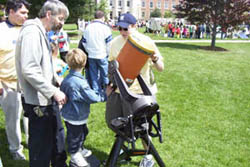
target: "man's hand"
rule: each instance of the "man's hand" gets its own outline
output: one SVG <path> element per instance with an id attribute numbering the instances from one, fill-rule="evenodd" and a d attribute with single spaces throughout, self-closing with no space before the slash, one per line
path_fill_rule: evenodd
<path id="1" fill-rule="evenodd" d="M 0 88 L 0 96 L 3 95 L 3 88 Z"/>
<path id="2" fill-rule="evenodd" d="M 67 101 L 67 97 L 66 96 L 62 91 L 58 90 L 58 92 L 57 90 L 53 96 L 53 98 L 57 101 L 59 105 L 62 105 L 66 103 Z"/>
<path id="3" fill-rule="evenodd" d="M 114 90 L 111 85 L 108 85 L 106 88 L 106 95 L 108 96 L 113 92 L 111 91 L 115 91 Z"/>
<path id="4" fill-rule="evenodd" d="M 151 56 L 151 58 L 154 64 L 155 63 L 159 60 L 159 57 L 154 54 L 154 55 Z"/>

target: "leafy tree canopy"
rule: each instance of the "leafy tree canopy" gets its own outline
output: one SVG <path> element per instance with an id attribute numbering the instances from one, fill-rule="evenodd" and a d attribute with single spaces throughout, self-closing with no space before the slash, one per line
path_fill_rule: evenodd
<path id="1" fill-rule="evenodd" d="M 108 1 L 106 0 L 101 0 L 97 7 L 97 9 L 103 11 L 105 14 L 107 20 L 107 17 L 110 11 L 108 8 Z"/>
<path id="2" fill-rule="evenodd" d="M 245 22 L 249 20 L 250 2 L 250 0 L 180 0 L 180 4 L 176 6 L 176 13 L 177 18 L 184 18 L 188 21 L 193 24 L 204 24 L 204 23 L 213 28 L 212 31 L 213 31 L 212 36 L 212 41 L 211 46 L 213 47 L 215 46 L 216 28 L 219 26 L 224 27 L 222 28 L 234 27 Z"/>
<path id="3" fill-rule="evenodd" d="M 156 8 L 150 13 L 150 17 L 161 17 L 161 13 L 160 9 Z"/>
<path id="4" fill-rule="evenodd" d="M 167 10 L 164 14 L 164 18 L 171 18 L 175 17 L 175 16 L 171 10 Z"/>
<path id="5" fill-rule="evenodd" d="M 94 16 L 94 12 L 97 8 L 94 0 L 62 0 L 60 1 L 64 2 L 67 7 L 68 7 L 70 14 L 68 19 L 67 22 L 76 23 L 78 19 L 78 18 L 82 18 L 86 20 L 91 20 Z M 29 18 L 33 18 L 37 17 L 38 13 L 45 1 L 46 0 L 40 1 L 42 0 L 26 0 L 31 3 L 31 7 L 29 9 Z M 5 5 L 7 0 L 0 0 L 0 4 L 1 4 Z"/>

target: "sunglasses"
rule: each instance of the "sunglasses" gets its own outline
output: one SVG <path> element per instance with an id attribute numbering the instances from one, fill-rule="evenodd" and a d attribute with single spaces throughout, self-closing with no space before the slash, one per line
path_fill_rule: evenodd
<path id="1" fill-rule="evenodd" d="M 118 30 L 120 31 L 124 30 L 122 31 L 128 31 L 128 28 L 125 28 L 119 27 Z"/>

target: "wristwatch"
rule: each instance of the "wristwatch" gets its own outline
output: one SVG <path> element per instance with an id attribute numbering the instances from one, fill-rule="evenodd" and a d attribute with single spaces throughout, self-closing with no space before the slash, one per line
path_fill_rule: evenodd
<path id="1" fill-rule="evenodd" d="M 154 63 L 158 63 L 157 62 L 159 59 L 158 55 L 154 60 L 152 59 L 153 64 Z"/>

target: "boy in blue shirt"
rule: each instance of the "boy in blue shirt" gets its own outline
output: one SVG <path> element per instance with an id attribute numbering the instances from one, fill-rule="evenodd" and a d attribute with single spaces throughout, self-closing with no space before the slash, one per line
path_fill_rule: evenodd
<path id="1" fill-rule="evenodd" d="M 83 51 L 77 48 L 68 52 L 67 57 L 66 55 L 66 60 L 70 68 L 69 73 L 63 81 L 60 88 L 66 95 L 68 99 L 67 103 L 63 107 L 61 111 L 62 112 L 62 116 L 65 122 L 67 130 L 67 137 L 68 151 L 71 155 L 70 166 L 77 167 L 81 167 L 89 165 L 85 159 L 85 158 L 91 155 L 91 151 L 83 148 L 82 146 L 85 139 L 88 133 L 87 122 L 88 117 L 90 112 L 90 104 L 93 103 L 103 101 L 104 97 L 97 92 L 91 89 L 86 79 L 81 73 L 86 63 L 87 58 Z"/>

